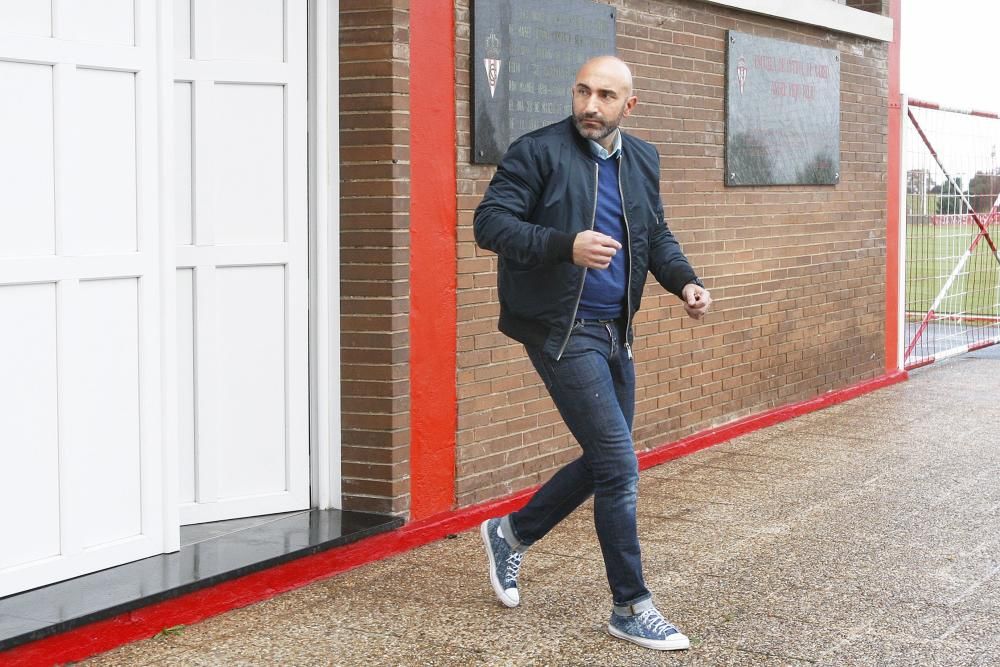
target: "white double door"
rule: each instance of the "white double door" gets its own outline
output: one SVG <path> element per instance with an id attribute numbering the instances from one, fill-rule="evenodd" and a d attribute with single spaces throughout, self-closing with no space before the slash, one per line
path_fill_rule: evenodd
<path id="1" fill-rule="evenodd" d="M 308 222 L 305 0 L 3 0 L 0 8 L 0 328 L 0 596 L 162 552 L 176 545 L 178 525 L 309 507 L 308 296 Z"/>

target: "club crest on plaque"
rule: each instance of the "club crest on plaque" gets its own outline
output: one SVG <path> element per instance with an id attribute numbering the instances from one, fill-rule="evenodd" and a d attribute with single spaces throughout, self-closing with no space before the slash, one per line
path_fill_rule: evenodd
<path id="1" fill-rule="evenodd" d="M 741 96 L 744 92 L 744 88 L 747 76 L 748 69 L 747 67 L 745 58 L 741 55 L 738 60 L 737 73 L 737 78 L 739 89 Z"/>
<path id="2" fill-rule="evenodd" d="M 498 80 L 502 62 L 499 58 L 501 54 L 500 48 L 501 42 L 494 32 L 485 41 L 485 54 L 484 63 L 491 94 L 491 98 L 495 97 L 495 92 Z"/>

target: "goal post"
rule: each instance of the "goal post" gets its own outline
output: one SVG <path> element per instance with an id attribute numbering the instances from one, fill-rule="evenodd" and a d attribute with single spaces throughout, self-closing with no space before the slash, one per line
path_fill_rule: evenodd
<path id="1" fill-rule="evenodd" d="M 903 364 L 907 371 L 943 359 L 1000 342 L 1000 255 L 996 244 L 1000 229 L 1000 116 L 994 113 L 958 109 L 907 98 L 904 111 L 904 149 L 903 153 L 905 198 L 904 318 L 905 322 Z"/>

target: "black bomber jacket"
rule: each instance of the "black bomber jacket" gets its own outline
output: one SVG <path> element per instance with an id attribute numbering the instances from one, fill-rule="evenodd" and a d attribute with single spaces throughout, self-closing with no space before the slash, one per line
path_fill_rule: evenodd
<path id="1" fill-rule="evenodd" d="M 473 220 L 476 244 L 499 255 L 498 284 L 500 307 L 499 330 L 522 343 L 541 347 L 551 358 L 560 359 L 574 323 L 587 269 L 572 263 L 572 249 L 576 234 L 594 227 L 597 198 L 598 166 L 588 144 L 569 118 L 518 137 L 503 157 Z M 687 283 L 702 284 L 666 224 L 659 189 L 659 154 L 651 144 L 622 133 L 619 178 L 627 231 L 628 267 L 627 311 L 628 323 L 639 307 L 648 270 L 662 286 L 679 297 Z"/>

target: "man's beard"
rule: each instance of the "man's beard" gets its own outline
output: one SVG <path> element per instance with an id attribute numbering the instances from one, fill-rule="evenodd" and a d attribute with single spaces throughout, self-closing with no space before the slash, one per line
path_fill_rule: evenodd
<path id="1" fill-rule="evenodd" d="M 598 142 L 610 135 L 618 128 L 624 116 L 625 107 L 623 106 L 617 117 L 611 121 L 603 120 L 596 115 L 589 115 L 586 113 L 574 114 L 574 123 L 576 128 L 580 135 L 587 139 Z M 591 121 L 600 123 L 600 126 L 592 128 L 584 125 L 583 121 Z"/>

